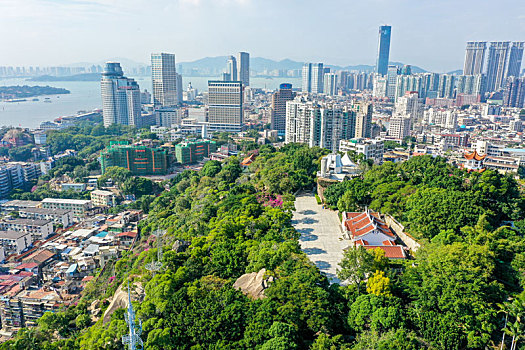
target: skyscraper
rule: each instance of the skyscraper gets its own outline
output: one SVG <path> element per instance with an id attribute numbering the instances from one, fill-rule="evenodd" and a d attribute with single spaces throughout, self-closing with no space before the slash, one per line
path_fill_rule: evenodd
<path id="1" fill-rule="evenodd" d="M 510 51 L 509 56 L 508 67 L 506 77 L 519 77 L 520 73 L 523 55 L 525 43 L 523 42 L 513 42 Z"/>
<path id="2" fill-rule="evenodd" d="M 231 79 L 235 81 L 238 79 L 245 86 L 249 86 L 250 72 L 250 67 L 249 63 L 250 59 L 249 57 L 249 53 L 245 52 L 239 52 L 237 61 L 238 69 L 237 79 Z"/>
<path id="3" fill-rule="evenodd" d="M 222 81 L 208 81 L 208 119 L 210 131 L 218 131 L 237 132 L 241 131 L 243 122 L 243 84 L 239 81 L 226 82 Z"/>
<path id="4" fill-rule="evenodd" d="M 489 92 L 494 91 L 500 89 L 506 77 L 508 56 L 509 54 L 510 42 L 491 42 L 490 44 L 487 62 L 487 89 Z"/>
<path id="5" fill-rule="evenodd" d="M 379 33 L 378 52 L 376 64 L 376 73 L 383 75 L 387 74 L 389 60 L 389 56 L 391 33 L 391 26 L 384 25 L 379 27 Z"/>
<path id="6" fill-rule="evenodd" d="M 312 63 L 304 63 L 302 73 L 302 92 L 311 92 L 311 83 L 312 67 Z"/>
<path id="7" fill-rule="evenodd" d="M 302 78 L 302 92 L 323 93 L 324 83 L 324 76 L 325 70 L 322 63 L 306 63 L 303 65 Z"/>
<path id="8" fill-rule="evenodd" d="M 333 96 L 337 95 L 338 79 L 337 74 L 335 73 L 325 73 L 324 76 L 324 86 L 323 90 L 326 95 Z"/>
<path id="9" fill-rule="evenodd" d="M 132 79 L 126 78 L 123 73 L 120 63 L 114 62 L 107 62 L 104 70 L 102 74 L 101 85 L 103 112 L 103 116 L 104 126 L 107 127 L 113 124 L 135 125 L 141 114 L 140 91 L 139 85 Z"/>
<path id="10" fill-rule="evenodd" d="M 325 71 L 323 67 L 323 63 L 318 63 L 316 64 L 312 64 L 311 79 L 311 92 L 315 94 L 323 93 L 324 83 L 324 75 Z"/>
<path id="11" fill-rule="evenodd" d="M 277 130 L 279 135 L 284 135 L 286 127 L 286 102 L 294 99 L 295 94 L 292 90 L 292 84 L 284 83 L 280 85 L 279 89 L 274 93 L 272 97 L 272 114 L 271 125 L 272 129 Z"/>
<path id="12" fill-rule="evenodd" d="M 471 41 L 467 42 L 463 73 L 463 75 L 475 75 L 482 74 L 486 48 L 486 42 L 477 42 Z"/>
<path id="13" fill-rule="evenodd" d="M 177 105 L 179 101 L 177 93 L 177 76 L 175 62 L 175 55 L 167 53 L 153 53 L 151 56 L 152 74 L 153 96 L 153 102 L 155 107 L 165 107 Z"/>
<path id="14" fill-rule="evenodd" d="M 521 108 L 525 107 L 525 77 L 519 78 L 512 76 L 507 78 L 504 88 L 503 95 L 503 105 L 507 107 L 516 107 Z"/>
<path id="15" fill-rule="evenodd" d="M 227 63 L 227 72 L 225 73 L 229 74 L 229 80 L 233 81 L 237 81 L 237 61 L 235 57 L 234 56 L 230 56 Z"/>
<path id="16" fill-rule="evenodd" d="M 396 86 L 397 80 L 397 76 L 399 75 L 400 71 L 398 67 L 394 65 L 390 65 L 388 66 L 387 75 L 387 85 L 386 94 L 389 99 L 393 100 L 395 97 Z"/>

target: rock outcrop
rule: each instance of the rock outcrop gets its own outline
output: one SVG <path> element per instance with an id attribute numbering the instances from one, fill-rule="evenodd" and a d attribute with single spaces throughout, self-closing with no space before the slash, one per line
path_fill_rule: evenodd
<path id="1" fill-rule="evenodd" d="M 262 268 L 259 272 L 254 272 L 243 275 L 237 279 L 233 286 L 234 288 L 239 289 L 246 295 L 254 299 L 260 299 L 264 298 L 264 292 L 268 287 L 270 283 L 274 281 L 274 278 L 271 276 L 266 276 L 266 269 Z"/>

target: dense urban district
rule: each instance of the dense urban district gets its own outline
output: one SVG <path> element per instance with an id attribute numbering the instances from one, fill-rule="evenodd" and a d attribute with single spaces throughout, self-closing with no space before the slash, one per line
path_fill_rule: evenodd
<path id="1" fill-rule="evenodd" d="M 468 42 L 463 74 L 413 73 L 410 66 L 389 65 L 390 26 L 379 27 L 378 62 L 374 73 L 336 70 L 308 62 L 303 65 L 301 90 L 285 82 L 275 91 L 250 87 L 250 57 L 245 51 L 228 58 L 222 79 L 208 81 L 208 92 L 199 92 L 190 86 L 183 92 L 173 53 L 151 54 L 152 94 L 141 90 L 136 80 L 126 77 L 119 62 L 108 62 L 101 73 L 102 109 L 45 122 L 36 130 L 8 127 L 0 129 L 0 297 L 0 350 L 9 349 L 189 349 L 331 350 L 500 349 L 525 349 L 525 140 L 523 135 L 525 80 L 521 67 L 524 45 L 518 42 Z M 23 71 L 3 68 L 1 74 Z"/>

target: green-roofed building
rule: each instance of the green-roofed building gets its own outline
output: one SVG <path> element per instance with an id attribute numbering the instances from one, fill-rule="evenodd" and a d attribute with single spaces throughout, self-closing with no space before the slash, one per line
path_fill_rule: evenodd
<path id="1" fill-rule="evenodd" d="M 126 141 L 114 141 L 104 150 L 101 153 L 99 160 L 101 164 L 102 174 L 104 174 L 107 168 L 113 166 L 123 167 L 131 171 L 132 174 L 136 176 L 157 175 L 166 175 L 168 167 L 168 155 L 166 150 L 162 148 L 153 148 L 145 146 L 135 145 L 131 145 Z"/>
<path id="2" fill-rule="evenodd" d="M 206 157 L 209 157 L 210 153 L 215 152 L 217 148 L 215 141 L 203 140 L 197 141 L 192 141 L 180 143 L 175 146 L 175 154 L 177 162 L 178 162 L 184 165 L 194 163 L 202 160 Z"/>

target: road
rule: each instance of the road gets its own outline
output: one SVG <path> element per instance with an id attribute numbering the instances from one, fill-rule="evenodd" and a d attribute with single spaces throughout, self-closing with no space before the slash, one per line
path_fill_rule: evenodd
<path id="1" fill-rule="evenodd" d="M 295 204 L 296 210 L 293 216 L 292 223 L 296 229 L 301 235 L 299 239 L 302 250 L 307 254 L 309 258 L 329 279 L 333 283 L 341 283 L 336 275 L 336 270 L 343 256 L 343 249 L 349 245 L 347 241 L 343 240 L 338 216 L 336 212 L 326 209 L 317 204 L 314 194 L 308 193 L 297 194 Z"/>

